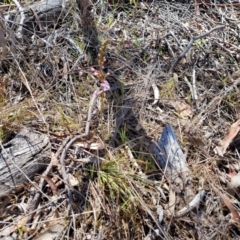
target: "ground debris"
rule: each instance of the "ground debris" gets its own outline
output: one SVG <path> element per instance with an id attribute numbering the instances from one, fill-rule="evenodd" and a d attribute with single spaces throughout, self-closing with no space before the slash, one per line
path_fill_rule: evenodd
<path id="1" fill-rule="evenodd" d="M 0 199 L 0 234 L 16 239 L 40 239 L 52 230 L 55 238 L 59 234 L 70 239 L 240 239 L 238 179 L 240 169 L 239 158 L 239 136 L 238 129 L 226 140 L 231 131 L 230 126 L 240 118 L 239 37 L 239 3 L 196 1 L 115 1 L 34 1 L 30 3 L 15 0 L 0 6 L 2 12 L 0 36 L 1 43 L 0 82 L 0 137 L 4 148 L 12 148 L 7 146 L 22 129 L 29 129 L 36 134 L 36 145 L 27 147 L 32 149 L 33 159 L 43 156 L 42 151 L 36 151 L 36 146 L 48 149 L 43 169 L 26 181 L 21 190 Z M 221 156 L 214 154 L 217 141 L 227 134 L 222 145 Z M 152 152 L 152 142 L 159 144 L 155 151 L 165 153 L 165 158 Z M 0 168 L 6 176 L 9 161 Z M 161 135 L 164 143 L 169 143 L 170 155 L 161 142 Z M 48 142 L 42 141 L 44 135 Z"/>

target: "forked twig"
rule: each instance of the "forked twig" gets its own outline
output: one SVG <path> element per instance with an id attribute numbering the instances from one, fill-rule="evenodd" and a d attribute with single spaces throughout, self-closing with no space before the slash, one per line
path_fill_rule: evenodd
<path id="1" fill-rule="evenodd" d="M 209 35 L 213 32 L 217 30 L 219 30 L 224 28 L 226 27 L 222 25 L 217 27 L 216 27 L 212 29 L 206 33 L 202 34 L 198 36 L 192 36 L 190 41 L 186 48 L 184 50 L 179 56 L 173 63 L 169 71 L 169 74 L 172 74 L 175 68 L 181 60 L 187 53 L 190 49 L 195 41 L 201 38 L 203 38 Z"/>

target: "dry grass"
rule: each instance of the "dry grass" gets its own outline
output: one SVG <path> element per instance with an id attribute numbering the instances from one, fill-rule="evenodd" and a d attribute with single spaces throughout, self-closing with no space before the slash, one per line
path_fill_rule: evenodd
<path id="1" fill-rule="evenodd" d="M 76 4 L 69 1 L 64 12 L 55 24 L 51 25 L 44 31 L 31 32 L 23 41 L 16 41 L 14 54 L 9 52 L 5 60 L 0 63 L 1 84 L 0 89 L 0 110 L 1 114 L 0 137 L 4 143 L 24 125 L 50 135 L 53 153 L 57 152 L 66 137 L 84 133 L 90 99 L 97 86 L 97 80 L 89 69 L 93 67 L 98 68 L 97 54 L 102 42 L 108 39 L 105 55 L 106 59 L 104 71 L 111 73 L 107 79 L 112 89 L 106 95 L 104 102 L 100 105 L 101 97 L 93 108 L 90 135 L 81 142 L 105 144 L 104 150 L 92 150 L 71 146 L 65 159 L 66 169 L 69 174 L 73 198 L 70 211 L 66 211 L 68 205 L 64 182 L 59 182 L 62 177 L 60 163 L 55 162 L 48 176 L 55 184 L 59 183 L 58 194 L 54 195 L 48 183 L 43 187 L 43 191 L 49 198 L 41 197 L 38 209 L 28 208 L 32 201 L 32 192 L 28 190 L 30 186 L 15 196 L 9 196 L 5 206 L 3 198 L 1 205 L 0 234 L 11 227 L 15 228 L 8 235 L 22 239 L 38 239 L 39 234 L 58 224 L 63 225 L 59 239 L 240 239 L 239 225 L 231 220 L 231 213 L 221 197 L 220 192 L 229 198 L 235 209 L 239 212 L 239 194 L 228 195 L 227 173 L 231 170 L 240 171 L 237 137 L 223 158 L 216 156 L 213 151 L 216 141 L 226 133 L 231 125 L 240 116 L 239 71 L 239 21 L 240 11 L 239 5 L 223 4 L 207 5 L 203 3 L 199 5 L 201 14 L 197 16 L 193 1 L 189 4 L 161 1 L 141 2 L 130 5 L 120 1 L 115 5 L 109 5 L 100 0 L 93 5 L 91 13 L 81 13 Z M 176 219 L 171 216 L 168 205 L 170 185 L 155 161 L 150 150 L 151 141 L 159 138 L 163 129 L 168 124 L 172 125 L 185 152 L 192 174 L 192 182 L 195 195 L 201 187 L 207 192 L 200 206 L 185 216 Z M 224 24 L 224 30 L 215 31 L 203 38 L 196 40 L 184 57 L 174 69 L 172 74 L 168 71 L 187 46 L 192 36 L 198 36 Z M 179 103 L 183 103 L 191 108 L 191 114 L 182 115 Z M 160 99 L 153 105 L 154 100 L 153 83 L 159 88 Z M 28 223 L 20 221 L 31 215 L 32 219 Z M 163 219 L 159 222 L 159 212 L 163 212 Z M 36 176 L 35 182 L 39 184 L 40 177 Z M 180 206 L 176 205 L 176 211 L 180 210 Z"/>

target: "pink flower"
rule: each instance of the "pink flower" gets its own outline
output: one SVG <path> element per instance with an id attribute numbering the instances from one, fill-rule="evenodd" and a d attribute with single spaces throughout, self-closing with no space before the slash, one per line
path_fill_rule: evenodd
<path id="1" fill-rule="evenodd" d="M 101 82 L 101 84 L 100 84 L 103 89 L 104 93 L 105 92 L 110 90 L 110 86 L 108 82 L 109 81 L 103 80 L 105 81 Z"/>

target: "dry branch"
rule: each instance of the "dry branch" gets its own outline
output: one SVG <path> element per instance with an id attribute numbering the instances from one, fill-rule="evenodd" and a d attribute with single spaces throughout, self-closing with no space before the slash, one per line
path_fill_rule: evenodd
<path id="1" fill-rule="evenodd" d="M 212 29 L 206 33 L 202 34 L 198 36 L 193 36 L 190 41 L 186 48 L 184 50 L 179 56 L 173 63 L 169 71 L 170 74 L 172 74 L 175 68 L 181 60 L 187 53 L 190 49 L 195 41 L 201 38 L 203 38 L 207 36 L 213 32 L 221 29 L 225 28 L 225 26 L 219 26 L 217 27 L 216 27 Z"/>

